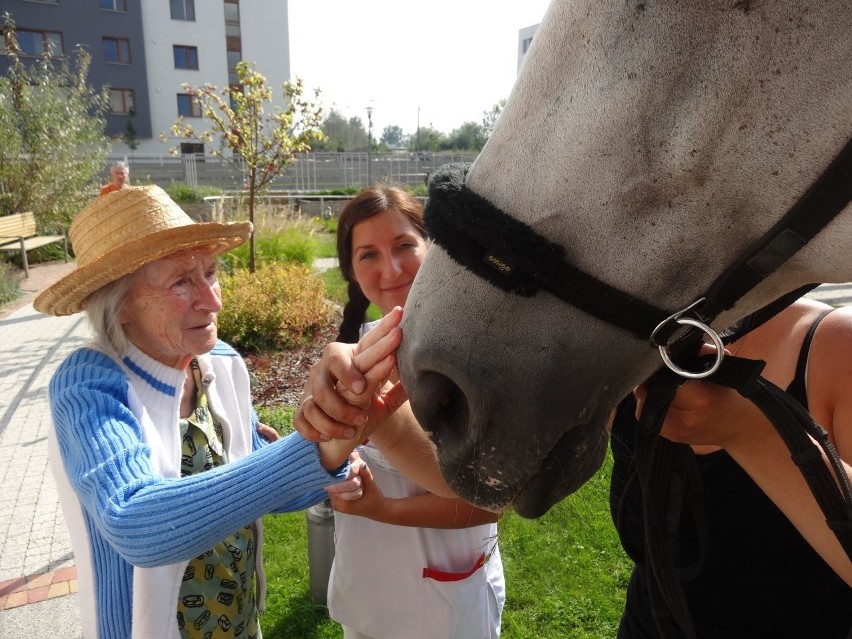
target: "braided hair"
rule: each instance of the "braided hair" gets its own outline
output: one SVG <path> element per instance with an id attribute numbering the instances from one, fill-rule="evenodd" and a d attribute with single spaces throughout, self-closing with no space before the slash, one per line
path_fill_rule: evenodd
<path id="1" fill-rule="evenodd" d="M 419 234 L 426 240 L 427 234 L 423 219 L 423 206 L 417 199 L 400 188 L 393 186 L 376 184 L 361 190 L 344 208 L 340 213 L 337 233 L 337 251 L 340 269 L 348 285 L 348 299 L 343 311 L 343 318 L 336 341 L 350 343 L 358 342 L 361 327 L 364 322 L 370 301 L 364 294 L 355 279 L 352 264 L 352 230 L 355 225 L 380 213 L 391 210 L 396 211 L 408 218 Z"/>

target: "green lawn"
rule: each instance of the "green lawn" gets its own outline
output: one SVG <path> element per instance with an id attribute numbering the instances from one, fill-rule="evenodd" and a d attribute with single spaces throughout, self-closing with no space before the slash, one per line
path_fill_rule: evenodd
<path id="1" fill-rule="evenodd" d="M 579 491 L 556 506 L 539 520 L 526 520 L 513 513 L 507 514 L 499 524 L 501 551 L 506 575 L 507 599 L 503 617 L 503 637 L 507 639 L 610 639 L 615 636 L 631 564 L 621 549 L 609 516 L 608 497 L 609 463 Z M 343 635 L 337 624 L 328 619 L 325 609 L 312 606 L 309 589 L 305 513 L 270 515 L 265 518 L 266 539 L 264 549 L 266 570 L 269 583 L 266 613 L 262 619 L 264 639 L 306 638 L 340 639 Z"/>

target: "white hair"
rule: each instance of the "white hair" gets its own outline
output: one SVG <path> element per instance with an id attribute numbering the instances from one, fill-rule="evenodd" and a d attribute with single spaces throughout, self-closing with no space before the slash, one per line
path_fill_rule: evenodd
<path id="1" fill-rule="evenodd" d="M 102 287 L 90 295 L 85 302 L 85 312 L 95 336 L 95 342 L 102 346 L 110 348 L 121 356 L 125 355 L 128 348 L 128 341 L 120 321 L 120 314 L 129 292 L 133 274 L 128 274 Z"/>

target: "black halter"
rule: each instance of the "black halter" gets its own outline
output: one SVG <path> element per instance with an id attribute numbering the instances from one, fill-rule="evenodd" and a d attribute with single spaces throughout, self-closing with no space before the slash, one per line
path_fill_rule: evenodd
<path id="1" fill-rule="evenodd" d="M 852 200 L 852 139 L 818 179 L 777 224 L 714 282 L 704 295 L 680 312 L 666 311 L 612 287 L 566 262 L 564 250 L 465 187 L 468 164 L 445 165 L 431 177 L 424 218 L 431 237 L 458 263 L 502 289 L 528 297 L 541 289 L 600 319 L 621 328 L 660 348 L 671 370 L 663 368 L 649 380 L 646 404 L 637 434 L 637 469 L 645 500 L 647 552 L 652 602 L 656 609 L 658 625 L 665 636 L 695 636 L 671 550 L 675 532 L 666 523 L 681 507 L 690 472 L 691 448 L 658 437 L 668 407 L 684 376 L 700 377 L 735 389 L 756 404 L 775 426 L 806 479 L 828 522 L 847 554 L 852 558 L 852 487 L 828 435 L 795 400 L 760 376 L 764 363 L 732 357 L 698 358 L 698 353 L 706 334 L 716 335 L 708 325 L 810 241 Z M 724 332 L 724 342 L 732 341 L 764 322 L 817 285 L 812 284 L 787 294 Z M 809 434 L 825 452 L 840 484 L 839 489 Z M 683 491 L 672 495 L 673 473 L 682 477 Z M 708 373 L 689 374 L 680 366 L 696 367 Z"/>
<path id="2" fill-rule="evenodd" d="M 441 246 L 457 262 L 504 290 L 526 296 L 544 290 L 576 307 L 662 347 L 677 330 L 676 318 L 691 317 L 703 323 L 709 323 L 775 270 L 821 231 L 852 200 L 852 143 L 851 139 L 828 168 L 794 206 L 749 250 L 715 281 L 708 291 L 685 311 L 676 313 L 656 307 L 609 285 L 566 262 L 564 249 L 535 232 L 526 224 L 511 217 L 465 186 L 468 164 L 449 164 L 435 172 L 429 181 L 429 196 L 424 215 L 431 239 Z M 817 285 L 796 292 L 799 296 Z"/>

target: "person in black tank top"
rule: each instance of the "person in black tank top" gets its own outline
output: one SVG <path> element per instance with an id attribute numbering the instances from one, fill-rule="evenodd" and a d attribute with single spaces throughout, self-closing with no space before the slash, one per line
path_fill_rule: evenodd
<path id="1" fill-rule="evenodd" d="M 724 449 L 696 456 L 702 484 L 702 499 L 707 525 L 705 561 L 701 562 L 699 536 L 689 515 L 684 511 L 679 530 L 680 580 L 699 638 L 741 639 L 751 638 L 842 639 L 852 635 L 852 589 L 811 546 L 776 505 Z M 611 444 L 614 460 L 610 496 L 612 514 L 624 548 L 636 564 L 627 587 L 625 607 L 617 639 L 656 639 L 661 637 L 652 615 L 644 557 L 645 546 L 641 494 L 633 469 L 636 400 L 632 394 L 620 404 L 612 425 Z M 786 390 L 808 409 L 805 377 L 811 344 L 817 325 L 830 312 L 828 308 L 817 316 L 808 330 L 799 353 L 794 378 Z"/>

